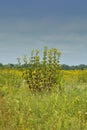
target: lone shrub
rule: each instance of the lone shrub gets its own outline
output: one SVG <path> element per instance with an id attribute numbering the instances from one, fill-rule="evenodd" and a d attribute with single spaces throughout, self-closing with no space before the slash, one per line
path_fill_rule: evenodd
<path id="1" fill-rule="evenodd" d="M 55 48 L 53 48 L 49 50 L 48 49 L 47 47 L 44 47 L 43 54 L 43 56 L 40 60 L 39 50 L 35 50 L 34 52 L 34 49 L 31 53 L 31 55 L 29 63 L 26 62 L 27 66 L 27 67 L 23 73 L 23 76 L 25 80 L 26 80 L 29 85 L 29 88 L 32 90 L 38 91 L 42 91 L 43 89 L 50 90 L 52 89 L 50 88 L 56 87 L 54 86 L 60 85 L 60 78 L 61 80 L 60 71 L 60 67 L 59 60 L 61 53 Z M 41 60 L 42 58 L 42 62 Z"/>

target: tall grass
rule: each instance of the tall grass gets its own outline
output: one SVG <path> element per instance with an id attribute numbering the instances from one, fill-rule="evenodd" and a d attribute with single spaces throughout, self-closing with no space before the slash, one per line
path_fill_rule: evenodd
<path id="1" fill-rule="evenodd" d="M 20 87 L 8 86 L 5 84 L 1 87 L 0 88 L 0 130 L 86 130 L 87 128 L 87 84 L 81 85 L 78 86 L 80 87 L 76 87 L 76 83 L 74 88 L 70 87 L 64 86 L 64 89 L 62 91 L 58 91 L 58 89 L 56 88 L 49 92 L 45 91 L 38 93 L 40 92 L 31 92 L 28 88 L 27 84 L 25 82 L 24 85 L 20 84 L 21 85 Z M 79 89 L 82 87 L 83 87 L 83 89 Z M 71 82 L 70 85 L 71 86 L 72 86 Z"/>

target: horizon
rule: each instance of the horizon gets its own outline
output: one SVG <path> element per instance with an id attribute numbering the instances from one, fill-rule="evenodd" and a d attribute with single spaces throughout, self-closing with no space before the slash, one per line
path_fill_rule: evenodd
<path id="1" fill-rule="evenodd" d="M 5 64 L 11 63 L 16 65 L 17 61 L 17 57 L 18 57 L 22 58 L 25 53 L 29 59 L 31 52 L 33 49 L 37 49 L 41 51 L 42 53 L 44 46 L 48 46 L 48 48 L 57 48 L 62 54 L 60 58 L 60 64 L 64 64 L 72 66 L 73 65 L 78 65 L 83 64 L 87 65 L 87 59 L 86 61 L 87 51 L 87 9 L 86 4 L 87 6 L 87 2 L 86 0 L 80 1 L 82 0 L 72 0 L 74 1 L 66 0 L 43 0 L 45 1 L 37 0 L 38 1 L 32 0 L 33 1 L 25 0 L 14 0 L 16 1 L 9 0 L 7 1 L 5 0 L 0 2 L 0 63 Z"/>

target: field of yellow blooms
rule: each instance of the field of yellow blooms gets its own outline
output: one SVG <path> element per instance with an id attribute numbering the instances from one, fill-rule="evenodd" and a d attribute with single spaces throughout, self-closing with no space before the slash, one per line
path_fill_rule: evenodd
<path id="1" fill-rule="evenodd" d="M 23 80 L 22 72 L 21 70 L 11 69 L 0 69 L 0 130 L 87 130 L 87 70 L 61 70 L 61 74 L 62 76 L 60 84 L 61 84 L 61 91 L 58 90 L 57 87 L 51 91 L 33 92 L 30 91 L 28 85 L 24 79 Z"/>

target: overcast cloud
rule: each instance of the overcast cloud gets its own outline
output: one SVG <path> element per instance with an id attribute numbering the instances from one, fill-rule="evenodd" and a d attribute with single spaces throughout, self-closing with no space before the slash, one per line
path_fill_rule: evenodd
<path id="1" fill-rule="evenodd" d="M 62 52 L 60 63 L 65 64 L 73 65 L 82 64 L 87 64 L 86 58 L 87 54 L 87 10 L 86 5 L 87 7 L 87 1 L 85 0 L 65 0 L 43 0 L 45 1 L 39 0 L 31 0 L 33 1 L 27 0 L 14 0 L 16 1 L 9 0 L 5 0 L 0 2 L 0 62 L 4 64 L 11 63 L 17 63 L 16 57 L 21 57 L 25 54 L 27 54 L 29 58 L 32 49 L 38 49 L 42 51 L 42 50 L 44 46 L 48 46 L 49 48 L 53 47 L 56 48 Z"/>

